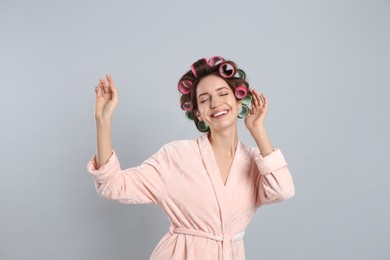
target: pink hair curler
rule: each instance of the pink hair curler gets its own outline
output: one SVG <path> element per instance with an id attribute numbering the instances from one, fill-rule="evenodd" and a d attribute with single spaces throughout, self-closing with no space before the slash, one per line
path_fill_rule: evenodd
<path id="1" fill-rule="evenodd" d="M 238 86 L 237 86 L 235 90 L 235 95 L 238 99 L 242 99 L 246 97 L 248 92 L 246 87 L 242 85 Z"/>
<path id="2" fill-rule="evenodd" d="M 208 62 L 208 65 L 211 67 L 215 66 L 225 61 L 222 57 L 218 56 L 214 56 L 210 58 Z"/>
<path id="3" fill-rule="evenodd" d="M 191 101 L 187 101 L 185 102 L 181 105 L 181 108 L 186 111 L 192 110 L 193 108 L 192 102 Z"/>
<path id="4" fill-rule="evenodd" d="M 189 80 L 183 80 L 179 82 L 178 87 L 179 91 L 183 94 L 189 94 L 191 92 L 193 83 Z"/>
<path id="5" fill-rule="evenodd" d="M 220 65 L 219 70 L 220 75 L 226 78 L 229 78 L 235 75 L 236 72 L 234 66 L 229 62 L 225 62 Z"/>
<path id="6" fill-rule="evenodd" d="M 191 65 L 191 70 L 195 77 L 196 78 L 197 78 L 197 74 L 195 69 L 193 65 Z"/>

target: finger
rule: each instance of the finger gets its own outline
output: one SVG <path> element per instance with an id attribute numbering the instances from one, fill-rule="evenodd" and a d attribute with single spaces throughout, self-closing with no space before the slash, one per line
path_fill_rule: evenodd
<path id="1" fill-rule="evenodd" d="M 261 107 L 264 107 L 264 100 L 262 95 L 264 94 L 262 93 L 260 94 L 258 94 L 259 103 Z"/>
<path id="2" fill-rule="evenodd" d="M 95 90 L 96 98 L 98 98 L 100 96 L 99 91 L 99 87 L 97 86 L 95 86 Z"/>
<path id="3" fill-rule="evenodd" d="M 108 82 L 110 86 L 110 88 L 112 95 L 112 99 L 116 101 L 118 100 L 118 95 L 116 87 L 114 82 L 110 74 L 107 74 L 106 77 Z"/>
<path id="4" fill-rule="evenodd" d="M 268 101 L 266 95 L 265 97 L 264 93 L 262 93 L 262 97 L 264 106 L 265 108 L 268 104 Z"/>
<path id="5" fill-rule="evenodd" d="M 107 83 L 104 79 L 100 78 L 99 81 L 102 85 L 103 87 L 104 92 L 105 94 L 109 94 L 110 93 L 109 88 L 109 86 L 108 81 Z"/>
<path id="6" fill-rule="evenodd" d="M 256 107 L 258 107 L 262 105 L 261 103 L 261 99 L 257 91 L 255 90 L 254 90 L 253 94 L 254 93 L 253 97 L 254 97 Z"/>
<path id="7" fill-rule="evenodd" d="M 264 93 L 260 93 L 262 94 L 260 95 L 259 96 L 261 100 L 262 107 L 265 107 L 266 106 L 266 102 L 265 98 Z"/>
<path id="8" fill-rule="evenodd" d="M 259 97 L 261 101 L 261 106 L 264 107 L 265 105 L 264 96 L 263 98 L 263 93 L 259 95 Z"/>
<path id="9" fill-rule="evenodd" d="M 105 94 L 104 89 L 104 87 L 102 83 L 100 82 L 99 81 L 98 86 L 100 89 L 100 96 L 103 96 Z"/>
<path id="10" fill-rule="evenodd" d="M 109 75 L 111 74 L 106 74 L 106 77 L 109 84 L 112 88 L 115 88 L 115 84 L 111 76 Z"/>
<path id="11" fill-rule="evenodd" d="M 256 93 L 255 93 L 254 89 L 251 90 L 252 94 L 252 108 L 255 108 L 257 105 Z"/>
<path id="12" fill-rule="evenodd" d="M 248 116 L 251 116 L 255 114 L 255 113 L 254 109 L 250 109 L 249 114 L 248 112 Z"/>
<path id="13" fill-rule="evenodd" d="M 102 79 L 99 79 L 99 84 L 98 85 L 100 89 L 100 95 L 102 96 L 107 93 L 104 91 L 104 88 Z"/>

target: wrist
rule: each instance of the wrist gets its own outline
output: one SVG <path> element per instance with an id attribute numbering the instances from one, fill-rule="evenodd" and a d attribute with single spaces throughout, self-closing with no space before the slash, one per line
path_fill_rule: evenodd
<path id="1" fill-rule="evenodd" d="M 96 122 L 96 126 L 98 127 L 103 126 L 110 126 L 111 124 L 111 119 L 107 118 L 109 119 L 101 118 L 95 118 Z"/>
<path id="2" fill-rule="evenodd" d="M 256 127 L 254 127 L 248 128 L 249 132 L 253 135 L 262 135 L 266 133 L 266 130 L 263 124 L 262 126 Z"/>

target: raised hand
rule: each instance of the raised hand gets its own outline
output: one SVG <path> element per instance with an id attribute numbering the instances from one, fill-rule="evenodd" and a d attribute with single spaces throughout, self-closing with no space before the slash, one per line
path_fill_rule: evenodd
<path id="1" fill-rule="evenodd" d="M 111 77 L 108 73 L 106 76 L 107 81 L 100 78 L 98 85 L 95 88 L 96 97 L 95 112 L 95 120 L 110 120 L 117 106 L 118 102 L 118 95 L 117 90 Z M 98 92 L 100 88 L 100 93 Z"/>
<path id="2" fill-rule="evenodd" d="M 259 95 L 257 91 L 252 89 L 251 91 L 252 95 L 252 107 L 249 112 L 245 119 L 245 124 L 248 130 L 251 132 L 254 130 L 264 127 L 264 123 L 268 108 L 268 101 L 267 97 L 263 94 Z"/>

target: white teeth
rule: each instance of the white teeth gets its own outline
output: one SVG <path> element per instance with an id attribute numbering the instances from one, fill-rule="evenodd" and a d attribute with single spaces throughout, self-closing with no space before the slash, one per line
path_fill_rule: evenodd
<path id="1" fill-rule="evenodd" d="M 219 112 L 213 115 L 213 117 L 216 117 L 227 113 L 227 111 L 222 111 L 220 112 Z"/>

